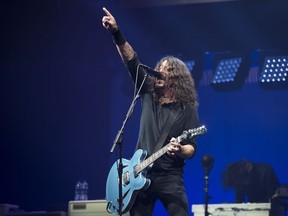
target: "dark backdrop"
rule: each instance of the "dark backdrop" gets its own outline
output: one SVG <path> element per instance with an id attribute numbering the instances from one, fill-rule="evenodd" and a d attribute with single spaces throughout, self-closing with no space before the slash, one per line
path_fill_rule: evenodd
<path id="1" fill-rule="evenodd" d="M 89 185 L 89 199 L 103 199 L 105 195 L 105 185 L 106 177 L 111 165 L 118 157 L 118 151 L 109 154 L 114 139 L 124 119 L 133 96 L 133 86 L 125 70 L 109 35 L 101 25 L 103 13 L 101 7 L 106 6 L 115 15 L 121 28 L 143 62 L 153 67 L 159 58 L 167 54 L 176 55 L 184 60 L 195 59 L 198 65 L 192 73 L 196 78 L 200 101 L 199 113 L 201 122 L 208 128 L 208 133 L 198 138 L 199 146 L 196 156 L 186 163 L 185 178 L 190 205 L 204 202 L 204 185 L 201 159 L 204 154 L 211 154 L 216 160 L 210 175 L 210 192 L 212 196 L 211 203 L 233 202 L 233 193 L 223 189 L 221 185 L 221 174 L 225 166 L 230 162 L 243 158 L 272 164 L 282 183 L 288 183 L 287 164 L 287 146 L 288 110 L 287 89 L 264 89 L 257 83 L 257 79 L 249 79 L 237 90 L 216 91 L 206 82 L 212 68 L 207 66 L 207 52 L 235 51 L 247 57 L 249 64 L 246 69 L 251 77 L 258 76 L 257 71 L 261 66 L 253 54 L 259 49 L 279 49 L 287 51 L 287 24 L 288 4 L 284 1 L 238 1 L 198 4 L 176 5 L 132 8 L 120 1 L 106 1 L 23 0 L 2 1 L 0 12 L 1 25 L 0 48 L 1 61 L 0 68 L 0 158 L 1 177 L 0 203 L 18 204 L 24 210 L 44 210 L 67 209 L 68 202 L 73 199 L 75 182 L 80 179 L 86 179 Z M 132 156 L 137 138 L 138 121 L 140 103 L 136 107 L 125 128 L 123 140 L 124 148 L 123 154 L 127 158 Z M 156 215 L 164 215 L 162 205 L 157 205 Z"/>

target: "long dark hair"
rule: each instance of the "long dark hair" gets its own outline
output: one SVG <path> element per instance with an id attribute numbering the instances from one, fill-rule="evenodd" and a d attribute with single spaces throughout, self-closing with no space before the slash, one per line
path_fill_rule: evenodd
<path id="1" fill-rule="evenodd" d="M 169 74 L 169 77 L 167 85 L 168 87 L 173 89 L 174 91 L 174 98 L 177 104 L 178 104 L 184 108 L 184 107 L 189 106 L 193 107 L 197 109 L 198 107 L 198 96 L 196 91 L 195 86 L 194 80 L 189 70 L 184 62 L 178 58 L 177 58 L 173 56 L 165 56 L 157 62 L 155 69 L 155 70 L 159 71 L 160 69 L 161 64 L 165 61 L 167 61 L 169 66 L 168 70 Z M 157 92 L 153 84 L 151 89 L 152 93 L 156 99 L 156 100 L 160 100 L 161 95 L 157 94 Z"/>
<path id="2" fill-rule="evenodd" d="M 223 182 L 222 182 L 224 187 L 227 188 L 235 188 L 240 189 L 247 186 L 251 181 L 253 165 L 252 161 L 246 160 L 243 159 L 243 160 L 238 161 L 227 165 L 222 177 Z"/>

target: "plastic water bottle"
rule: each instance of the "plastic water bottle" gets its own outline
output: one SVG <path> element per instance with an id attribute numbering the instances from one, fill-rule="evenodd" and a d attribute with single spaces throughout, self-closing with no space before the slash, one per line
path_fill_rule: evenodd
<path id="1" fill-rule="evenodd" d="M 74 200 L 80 200 L 81 195 L 82 185 L 81 181 L 78 181 L 75 186 L 75 195 Z"/>
<path id="2" fill-rule="evenodd" d="M 88 200 L 88 184 L 84 179 L 82 182 L 82 187 L 80 199 L 83 200 Z"/>

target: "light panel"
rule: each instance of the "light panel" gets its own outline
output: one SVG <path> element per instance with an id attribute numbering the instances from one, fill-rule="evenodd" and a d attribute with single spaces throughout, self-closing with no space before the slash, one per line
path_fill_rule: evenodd
<path id="1" fill-rule="evenodd" d="M 195 65 L 195 60 L 187 60 L 183 62 L 186 64 L 186 65 L 190 72 L 191 73 Z"/>
<path id="2" fill-rule="evenodd" d="M 233 58 L 220 60 L 217 66 L 215 71 L 214 76 L 211 82 L 212 84 L 216 84 L 225 83 L 234 82 L 241 63 L 242 61 L 242 57 L 236 57 L 238 58 Z"/>
<path id="3" fill-rule="evenodd" d="M 261 73 L 259 78 L 259 82 L 264 83 L 282 83 L 287 82 L 288 66 L 288 56 L 272 56 L 270 57 L 266 57 L 264 61 Z"/>

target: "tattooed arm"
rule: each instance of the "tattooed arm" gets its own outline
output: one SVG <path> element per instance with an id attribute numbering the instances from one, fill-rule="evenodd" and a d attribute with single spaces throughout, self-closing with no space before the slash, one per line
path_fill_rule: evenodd
<path id="1" fill-rule="evenodd" d="M 103 11 L 104 11 L 106 15 L 102 17 L 102 24 L 112 35 L 114 42 L 116 45 L 118 51 L 123 61 L 126 62 L 130 60 L 134 57 L 135 53 L 135 52 L 131 46 L 126 40 L 122 34 L 116 21 L 112 14 L 104 7 L 103 6 Z"/>

